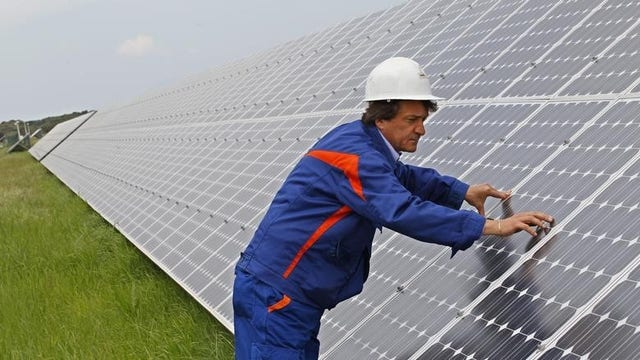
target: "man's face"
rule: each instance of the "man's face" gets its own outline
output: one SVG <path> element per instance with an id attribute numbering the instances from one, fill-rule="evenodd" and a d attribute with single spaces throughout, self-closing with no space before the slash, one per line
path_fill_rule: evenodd
<path id="1" fill-rule="evenodd" d="M 426 131 L 424 126 L 424 122 L 428 115 L 428 111 L 424 106 L 422 101 L 404 100 L 399 102 L 399 110 L 396 116 L 389 120 L 376 120 L 376 127 L 380 130 L 383 135 L 396 151 L 401 152 L 416 152 L 418 142 L 421 136 L 425 135 Z"/>

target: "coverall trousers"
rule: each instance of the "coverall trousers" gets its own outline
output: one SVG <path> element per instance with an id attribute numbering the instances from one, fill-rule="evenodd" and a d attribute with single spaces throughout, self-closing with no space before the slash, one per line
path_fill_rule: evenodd
<path id="1" fill-rule="evenodd" d="M 235 347 L 235 355 L 237 360 L 265 360 L 269 359 L 278 360 L 298 360 L 317 359 L 319 354 L 319 343 L 317 339 L 323 310 L 288 298 L 284 294 L 241 269 L 236 269 L 236 275 L 233 292 Z"/>

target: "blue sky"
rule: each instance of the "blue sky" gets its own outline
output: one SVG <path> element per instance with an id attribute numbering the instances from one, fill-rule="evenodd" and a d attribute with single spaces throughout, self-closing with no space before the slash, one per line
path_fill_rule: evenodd
<path id="1" fill-rule="evenodd" d="M 407 2 L 403 0 L 353 0 L 349 1 L 327 0 L 312 2 L 285 0 L 208 1 L 146 0 L 0 0 L 0 122 L 13 119 L 30 120 L 86 109 L 99 109 L 127 101 L 152 89 L 171 84 L 183 78 L 250 55 L 284 42 L 321 30 L 349 19 Z"/>

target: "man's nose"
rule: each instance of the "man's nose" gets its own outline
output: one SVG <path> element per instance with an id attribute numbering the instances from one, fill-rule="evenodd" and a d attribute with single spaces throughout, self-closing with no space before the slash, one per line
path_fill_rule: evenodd
<path id="1" fill-rule="evenodd" d="M 424 123 L 420 122 L 417 126 L 415 130 L 415 132 L 421 136 L 425 135 L 426 133 L 426 129 L 424 125 Z"/>

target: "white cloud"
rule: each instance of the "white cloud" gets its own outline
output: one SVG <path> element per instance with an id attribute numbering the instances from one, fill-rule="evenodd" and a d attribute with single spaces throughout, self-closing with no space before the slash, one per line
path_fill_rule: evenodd
<path id="1" fill-rule="evenodd" d="M 154 41 L 152 37 L 144 34 L 140 34 L 135 37 L 130 39 L 125 40 L 117 49 L 117 53 L 124 56 L 130 56 L 137 57 L 142 56 L 147 54 L 154 49 Z"/>

